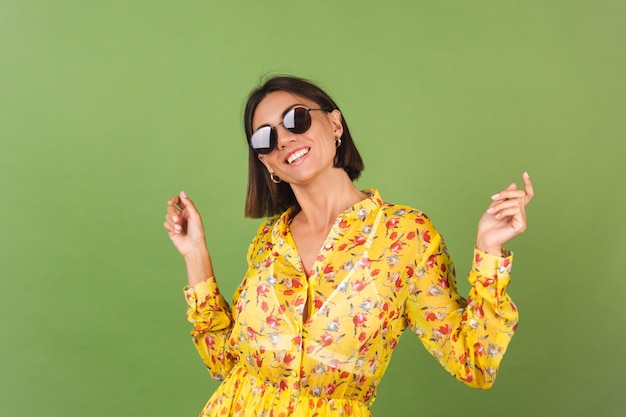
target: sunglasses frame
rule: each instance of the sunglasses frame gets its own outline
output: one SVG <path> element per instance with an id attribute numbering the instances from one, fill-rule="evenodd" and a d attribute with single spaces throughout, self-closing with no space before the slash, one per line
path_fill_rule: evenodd
<path id="1" fill-rule="evenodd" d="M 300 105 L 296 105 L 286 110 L 282 115 L 283 121 L 274 126 L 264 125 L 255 130 L 248 141 L 249 147 L 259 154 L 268 154 L 276 149 L 278 140 L 277 128 L 282 125 L 287 130 L 295 134 L 302 134 L 308 131 L 312 123 L 312 119 L 310 115 L 310 111 L 319 110 L 326 111 L 322 108 L 309 108 Z M 253 144 L 255 136 L 262 135 L 261 131 L 267 131 L 268 127 L 270 132 L 263 135 L 270 135 L 268 139 L 264 138 L 259 142 L 266 142 L 269 140 L 269 147 L 255 148 Z M 305 118 L 301 122 L 305 122 L 306 128 L 298 127 L 296 115 L 297 109 L 304 109 Z M 285 126 L 285 120 L 291 111 L 293 114 L 293 127 Z"/>

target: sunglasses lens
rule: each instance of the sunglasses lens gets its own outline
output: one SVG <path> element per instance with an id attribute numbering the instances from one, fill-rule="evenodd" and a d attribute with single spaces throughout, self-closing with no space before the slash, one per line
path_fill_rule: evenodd
<path id="1" fill-rule="evenodd" d="M 295 107 L 290 110 L 284 115 L 282 124 L 284 128 L 296 134 L 301 134 L 306 132 L 310 127 L 312 122 L 310 117 L 309 110 L 303 107 Z M 252 149 L 261 154 L 267 154 L 273 151 L 276 146 L 277 139 L 276 129 L 269 126 L 263 126 L 253 133 L 249 142 Z"/>
<path id="2" fill-rule="evenodd" d="M 272 138 L 272 128 L 269 126 L 263 126 L 253 133 L 250 139 L 250 145 L 255 151 L 259 153 L 264 154 L 270 153 L 273 149 Z"/>
<path id="3" fill-rule="evenodd" d="M 283 123 L 285 128 L 289 130 L 294 133 L 299 134 L 306 132 L 310 128 L 311 124 L 311 118 L 308 110 L 302 107 L 297 107 L 292 109 L 285 114 Z"/>

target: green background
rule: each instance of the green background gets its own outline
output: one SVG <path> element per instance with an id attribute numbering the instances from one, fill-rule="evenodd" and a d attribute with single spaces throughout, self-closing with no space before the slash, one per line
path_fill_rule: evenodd
<path id="1" fill-rule="evenodd" d="M 377 187 L 387 201 L 413 205 L 428 213 L 447 240 L 455 259 L 464 293 L 477 220 L 493 194 L 529 170 L 538 194 L 529 209 L 529 230 L 508 245 L 516 254 L 511 292 L 522 318 L 494 387 L 487 392 L 469 389 L 446 374 L 409 333 L 403 335 L 373 407 L 374 416 L 619 416 L 625 408 L 626 359 L 624 318 L 626 239 L 625 215 L 626 2 L 618 1 L 314 1 L 229 2 L 205 1 L 4 1 L 0 4 L 0 416 L 196 416 L 216 386 L 204 369 L 189 339 L 182 290 L 185 280 L 184 266 L 162 228 L 167 198 L 184 188 L 202 212 L 222 292 L 230 296 L 245 270 L 245 251 L 259 221 L 242 218 L 248 156 L 240 120 L 246 95 L 265 74 L 295 74 L 315 80 L 334 97 L 342 109 L 367 165 L 358 187 Z"/>

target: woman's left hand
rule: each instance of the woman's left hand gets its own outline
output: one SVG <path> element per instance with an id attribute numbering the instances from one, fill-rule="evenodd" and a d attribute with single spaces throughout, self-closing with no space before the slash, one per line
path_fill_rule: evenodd
<path id="1" fill-rule="evenodd" d="M 500 255 L 504 244 L 526 230 L 526 205 L 530 202 L 534 195 L 532 183 L 527 172 L 523 173 L 524 190 L 518 190 L 516 184 L 514 183 L 492 197 L 492 202 L 479 221 L 477 234 L 476 247 L 480 250 L 491 254 Z"/>

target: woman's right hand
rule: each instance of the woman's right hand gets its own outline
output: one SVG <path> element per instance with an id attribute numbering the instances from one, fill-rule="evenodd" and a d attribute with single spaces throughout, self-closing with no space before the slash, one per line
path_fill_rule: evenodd
<path id="1" fill-rule="evenodd" d="M 213 268 L 206 244 L 204 229 L 200 215 L 192 202 L 187 196 L 183 190 L 178 196 L 171 198 L 168 202 L 168 207 L 164 227 L 167 231 L 170 238 L 173 243 L 183 257 L 187 266 L 187 270 L 189 286 L 193 287 L 197 284 L 204 281 L 209 278 L 214 277 Z"/>
<path id="2" fill-rule="evenodd" d="M 182 256 L 186 259 L 190 256 L 196 255 L 207 250 L 206 245 L 204 229 L 202 223 L 201 217 L 191 200 L 187 196 L 183 190 L 179 195 L 172 198 L 168 201 L 168 207 L 164 227 L 167 231 L 170 238 L 173 243 Z"/>

